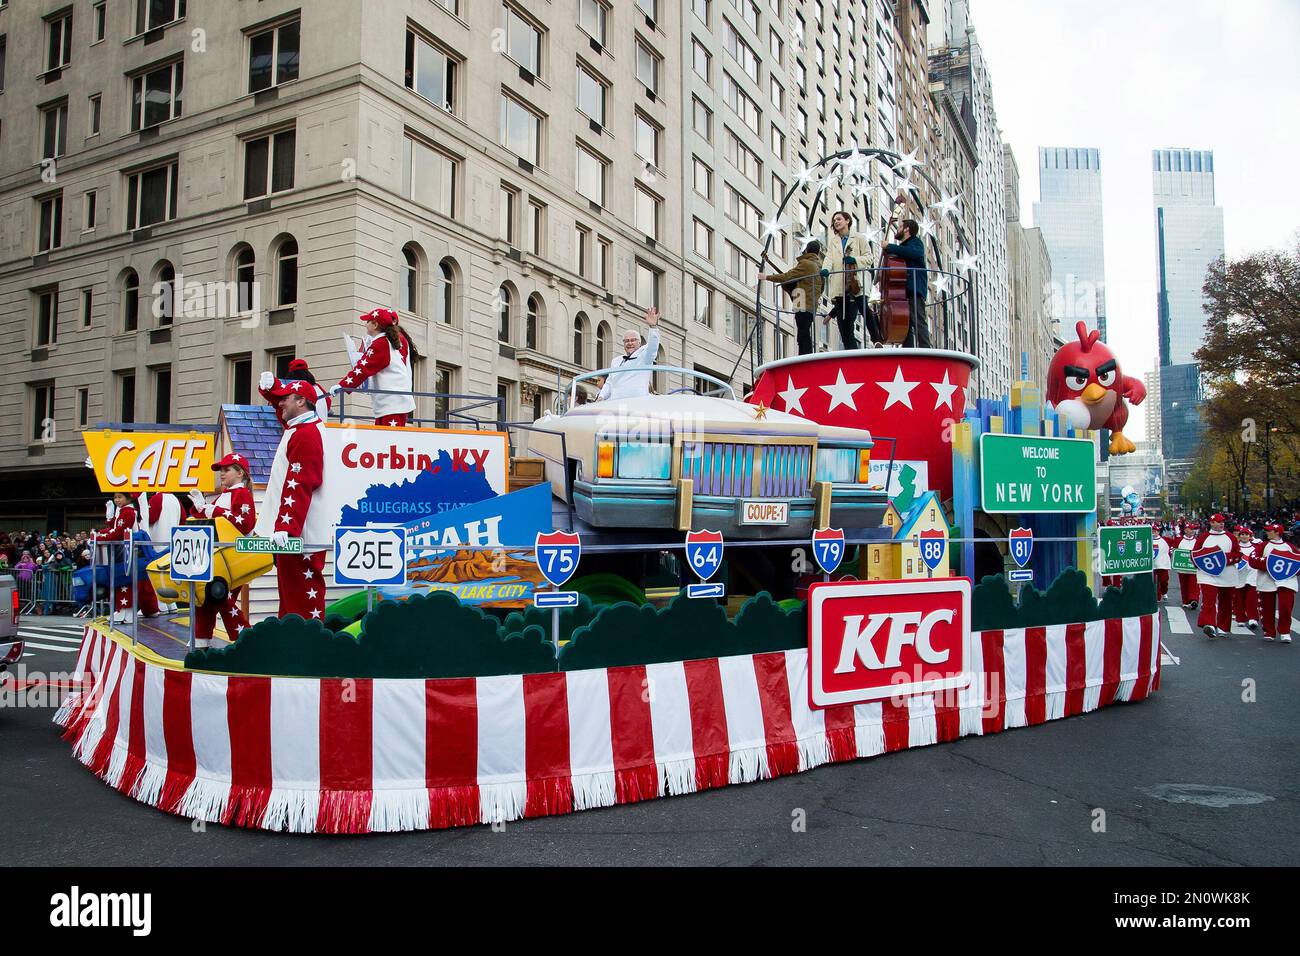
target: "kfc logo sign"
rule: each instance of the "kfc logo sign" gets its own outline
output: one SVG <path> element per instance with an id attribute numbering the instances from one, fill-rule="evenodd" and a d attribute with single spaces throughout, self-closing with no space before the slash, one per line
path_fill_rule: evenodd
<path id="1" fill-rule="evenodd" d="M 809 647 L 810 703 L 815 709 L 966 687 L 970 680 L 970 581 L 950 578 L 899 582 L 848 581 L 813 584 L 809 590 Z"/>

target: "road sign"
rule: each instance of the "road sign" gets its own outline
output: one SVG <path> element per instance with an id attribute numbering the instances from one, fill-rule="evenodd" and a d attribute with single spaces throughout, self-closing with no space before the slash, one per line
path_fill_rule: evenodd
<path id="1" fill-rule="evenodd" d="M 340 526 L 335 529 L 333 574 L 336 585 L 373 586 L 400 586 L 406 584 L 406 528 Z"/>
<path id="2" fill-rule="evenodd" d="M 1171 551 L 1171 567 L 1174 572 L 1181 573 L 1195 573 L 1196 569 L 1191 557 L 1191 550 L 1183 548 L 1176 548 Z"/>
<path id="3" fill-rule="evenodd" d="M 211 583 L 213 576 L 213 564 L 215 537 L 215 529 L 210 525 L 183 525 L 172 528 L 169 574 L 173 580 L 198 583 Z"/>
<path id="4" fill-rule="evenodd" d="M 577 607 L 579 603 L 579 592 L 573 591 L 540 591 L 533 594 L 534 605 L 539 608 L 552 608 Z"/>
<path id="5" fill-rule="evenodd" d="M 1192 552 L 1192 560 L 1197 570 L 1212 576 L 1218 576 L 1226 569 L 1227 559 L 1226 553 L 1217 548 L 1208 547 Z"/>
<path id="6" fill-rule="evenodd" d="M 1300 555 L 1294 552 L 1274 551 L 1266 559 L 1266 568 L 1270 576 L 1276 581 L 1281 582 L 1293 577 L 1300 573 Z"/>
<path id="7" fill-rule="evenodd" d="M 725 596 L 725 585 L 721 582 L 707 582 L 705 583 L 688 584 L 687 589 L 687 598 L 721 598 Z"/>
<path id="8" fill-rule="evenodd" d="M 703 582 L 709 580 L 717 571 L 721 565 L 724 543 L 721 532 L 703 530 L 688 532 L 686 536 L 686 557 L 691 568 Z"/>
<path id="9" fill-rule="evenodd" d="M 842 529 L 832 528 L 826 528 L 813 531 L 812 546 L 815 561 L 825 574 L 832 574 L 839 568 L 845 553 L 844 533 Z"/>
<path id="10" fill-rule="evenodd" d="M 941 529 L 927 529 L 919 533 L 919 544 L 921 557 L 931 573 L 937 570 L 945 557 L 947 545 L 947 537 Z"/>
<path id="11" fill-rule="evenodd" d="M 570 579 L 577 569 L 581 553 L 581 542 L 578 534 L 560 531 L 554 531 L 550 533 L 539 533 L 535 540 L 536 561 L 543 575 L 553 587 L 560 588 Z"/>
<path id="12" fill-rule="evenodd" d="M 284 546 L 278 546 L 269 538 L 245 536 L 236 539 L 235 544 L 236 553 L 303 554 L 303 543 L 301 538 L 289 538 Z"/>
<path id="13" fill-rule="evenodd" d="M 1021 583 L 1032 582 L 1034 577 L 1034 573 L 1032 569 L 1013 569 L 1008 572 L 1007 578 L 1010 583 Z"/>
<path id="14" fill-rule="evenodd" d="M 1073 513 L 1096 512 L 1096 475 L 1093 444 L 1090 440 L 991 433 L 984 433 L 980 440 L 981 508 L 988 513 Z"/>
<path id="15" fill-rule="evenodd" d="M 1100 573 L 1104 575 L 1123 575 L 1153 572 L 1152 532 L 1149 525 L 1128 526 L 1106 526 L 1098 528 L 1101 563 Z"/>
<path id="16" fill-rule="evenodd" d="M 1009 534 L 1010 554 L 1020 568 L 1024 568 L 1028 563 L 1033 553 L 1034 538 L 1032 529 L 1018 527 L 1011 530 Z"/>

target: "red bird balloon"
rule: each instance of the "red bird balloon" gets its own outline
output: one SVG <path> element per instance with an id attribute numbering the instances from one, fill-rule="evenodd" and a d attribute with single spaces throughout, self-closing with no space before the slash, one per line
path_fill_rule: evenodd
<path id="1" fill-rule="evenodd" d="M 1075 327 L 1079 342 L 1066 344 L 1055 354 L 1048 371 L 1047 398 L 1061 417 L 1078 429 L 1108 429 L 1112 432 L 1109 447 L 1111 455 L 1127 454 L 1136 450 L 1135 445 L 1121 433 L 1130 415 L 1126 401 L 1139 405 L 1146 396 L 1145 385 L 1138 379 L 1122 375 L 1117 359 L 1105 343 L 1099 342 L 1099 331 L 1088 331 L 1086 324 L 1080 320 Z"/>

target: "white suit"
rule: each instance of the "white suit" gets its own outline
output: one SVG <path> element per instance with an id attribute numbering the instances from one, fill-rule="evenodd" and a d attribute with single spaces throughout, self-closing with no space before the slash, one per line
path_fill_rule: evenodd
<path id="1" fill-rule="evenodd" d="M 599 401 L 618 399 L 641 397 L 649 394 L 653 374 L 648 371 L 616 372 L 608 375 L 598 397 Z M 657 326 L 650 328 L 644 344 L 630 355 L 619 355 L 610 366 L 614 369 L 650 367 L 655 364 L 660 342 L 660 334 Z"/>

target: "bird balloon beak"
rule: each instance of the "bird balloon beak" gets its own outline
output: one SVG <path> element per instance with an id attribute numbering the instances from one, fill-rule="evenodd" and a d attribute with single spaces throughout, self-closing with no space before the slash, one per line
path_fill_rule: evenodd
<path id="1" fill-rule="evenodd" d="M 1090 383 L 1084 390 L 1081 395 L 1082 400 L 1089 404 L 1097 404 L 1106 394 L 1108 391 L 1096 383 Z"/>

